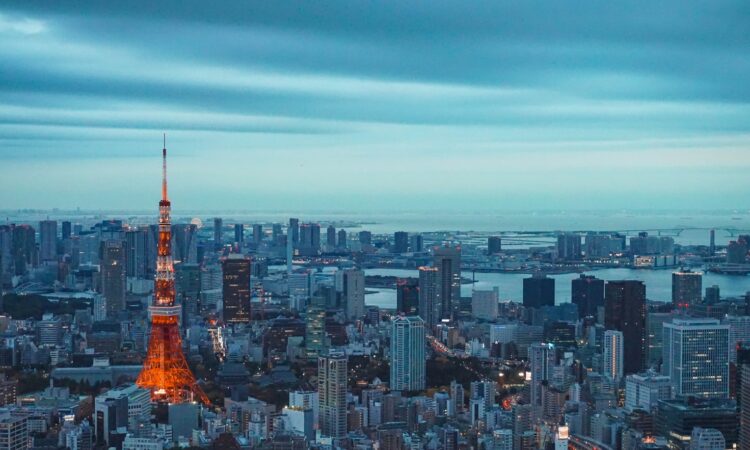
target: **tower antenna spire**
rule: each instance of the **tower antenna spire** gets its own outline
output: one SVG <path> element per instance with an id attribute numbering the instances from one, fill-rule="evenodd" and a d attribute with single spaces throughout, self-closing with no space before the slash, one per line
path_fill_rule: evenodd
<path id="1" fill-rule="evenodd" d="M 163 138 L 164 145 L 163 148 L 163 171 L 162 194 L 162 200 L 167 200 L 167 167 L 166 156 L 167 152 L 166 147 L 166 133 L 164 133 Z"/>

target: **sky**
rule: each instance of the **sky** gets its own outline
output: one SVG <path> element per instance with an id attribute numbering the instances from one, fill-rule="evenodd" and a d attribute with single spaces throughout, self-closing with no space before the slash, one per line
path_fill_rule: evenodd
<path id="1" fill-rule="evenodd" d="M 171 198 L 176 210 L 236 210 L 435 211 L 547 209 L 748 209 L 750 175 L 750 2 L 742 1 L 428 1 L 207 2 L 203 1 L 51 2 L 5 0 L 0 5 L 0 208 L 152 209 L 159 197 L 162 132 L 167 132 Z"/>

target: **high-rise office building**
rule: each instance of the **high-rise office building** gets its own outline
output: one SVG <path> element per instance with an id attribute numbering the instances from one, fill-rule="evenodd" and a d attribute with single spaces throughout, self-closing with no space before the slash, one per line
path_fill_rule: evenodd
<path id="1" fill-rule="evenodd" d="M 408 252 L 409 242 L 409 236 L 407 232 L 402 231 L 398 231 L 394 233 L 394 237 L 393 252 L 399 254 Z"/>
<path id="2" fill-rule="evenodd" d="M 629 411 L 640 409 L 651 412 L 657 408 L 659 400 L 667 400 L 672 398 L 672 387 L 669 377 L 657 374 L 653 372 L 648 372 L 641 374 L 632 374 L 627 376 L 625 383 L 626 387 L 625 392 L 625 408 Z"/>
<path id="3" fill-rule="evenodd" d="M 234 242 L 241 248 L 244 242 L 244 224 L 240 223 L 238 223 L 234 225 Z"/>
<path id="4" fill-rule="evenodd" d="M 529 361 L 531 376 L 530 385 L 530 403 L 533 409 L 535 417 L 541 417 L 543 408 L 543 383 L 551 380 L 553 375 L 553 371 L 557 361 L 555 345 L 547 343 L 534 343 L 529 348 Z"/>
<path id="5" fill-rule="evenodd" d="M 225 323 L 248 323 L 251 319 L 251 292 L 250 288 L 251 270 L 251 260 L 243 255 L 237 254 L 231 254 L 222 260 L 223 288 L 223 318 Z"/>
<path id="6" fill-rule="evenodd" d="M 666 313 L 656 312 L 649 312 L 646 319 L 647 361 L 649 366 L 660 367 L 662 360 L 663 336 L 663 324 L 672 320 L 676 316 L 671 312 Z"/>
<path id="7" fill-rule="evenodd" d="M 372 233 L 369 231 L 363 230 L 358 233 L 358 239 L 362 246 L 368 246 L 372 245 Z"/>
<path id="8" fill-rule="evenodd" d="M 737 357 L 738 349 L 750 343 L 750 316 L 726 315 L 721 322 L 730 326 L 729 337 L 729 346 L 730 350 L 729 357 L 730 362 L 737 363 Z"/>
<path id="9" fill-rule="evenodd" d="M 329 347 L 329 341 L 325 327 L 326 316 L 325 299 L 317 296 L 314 296 L 306 309 L 305 322 L 305 346 L 308 358 L 313 361 L 319 356 L 325 353 Z"/>
<path id="10" fill-rule="evenodd" d="M 425 321 L 428 328 L 432 329 L 440 322 L 442 310 L 440 299 L 439 282 L 439 272 L 437 268 L 433 267 L 419 267 L 419 314 Z"/>
<path id="11" fill-rule="evenodd" d="M 555 282 L 554 278 L 550 278 L 542 273 L 537 273 L 531 277 L 523 279 L 523 306 L 527 308 L 540 308 L 544 306 L 554 306 L 555 302 Z"/>
<path id="12" fill-rule="evenodd" d="M 40 236 L 39 257 L 42 262 L 57 261 L 57 221 L 53 220 L 45 220 L 40 222 L 39 226 L 40 232 Z"/>
<path id="13" fill-rule="evenodd" d="M 646 357 L 646 288 L 643 282 L 635 280 L 608 281 L 605 286 L 605 329 L 622 331 L 624 339 L 624 374 L 638 373 L 644 368 Z"/>
<path id="14" fill-rule="evenodd" d="M 149 237 L 147 229 L 133 229 L 125 231 L 125 247 L 126 277 L 142 278 L 146 278 L 148 271 L 148 257 L 149 259 L 148 242 Z"/>
<path id="15" fill-rule="evenodd" d="M 274 223 L 272 226 L 272 240 L 274 244 L 275 245 L 279 245 L 281 237 L 283 236 L 282 225 L 278 223 Z"/>
<path id="16" fill-rule="evenodd" d="M 439 294 L 441 305 L 441 318 L 452 319 L 459 307 L 461 295 L 461 246 L 445 246 L 438 246 L 433 249 L 433 266 L 438 269 L 439 277 Z"/>
<path id="17" fill-rule="evenodd" d="M 171 227 L 172 233 L 171 243 L 172 247 L 173 260 L 178 263 L 188 263 L 193 264 L 198 263 L 198 245 L 197 226 L 193 224 L 176 224 Z"/>
<path id="18" fill-rule="evenodd" d="M 743 449 L 748 448 L 743 446 L 737 447 L 739 431 L 739 422 L 737 412 L 737 406 L 735 402 L 727 399 L 699 399 L 682 397 L 669 400 L 661 400 L 654 416 L 654 435 L 666 436 L 667 442 L 666 448 L 673 449 L 686 449 L 685 443 L 689 445 L 693 431 L 697 428 L 710 427 L 716 429 L 724 436 L 727 449 Z"/>
<path id="19" fill-rule="evenodd" d="M 607 330 L 604 332 L 603 347 L 603 362 L 602 373 L 613 381 L 618 382 L 622 379 L 623 375 L 624 338 L 622 332 L 614 330 Z"/>
<path id="20" fill-rule="evenodd" d="M 252 228 L 253 234 L 253 242 L 255 246 L 258 246 L 261 242 L 263 238 L 263 229 L 262 224 L 253 224 Z"/>
<path id="21" fill-rule="evenodd" d="M 672 302 L 675 307 L 685 309 L 702 302 L 702 273 L 698 272 L 693 272 L 689 270 L 682 270 L 672 273 Z"/>
<path id="22" fill-rule="evenodd" d="M 22 275 L 26 274 L 29 267 L 36 267 L 37 263 L 37 254 L 35 234 L 34 228 L 29 225 L 23 224 L 21 225 L 11 225 L 12 235 L 12 253 L 14 272 L 15 275 Z"/>
<path id="23" fill-rule="evenodd" d="M 342 228 L 338 230 L 337 235 L 337 247 L 341 249 L 346 249 L 347 247 L 347 234 L 346 230 Z"/>
<path id="24" fill-rule="evenodd" d="M 64 240 L 69 239 L 72 235 L 72 225 L 70 221 L 63 221 L 61 224 L 61 239 Z"/>
<path id="25" fill-rule="evenodd" d="M 494 321 L 498 318 L 499 309 L 498 305 L 499 299 L 499 290 L 496 286 L 493 290 L 474 290 L 472 293 L 472 315 L 478 319 L 490 321 Z"/>
<path id="26" fill-rule="evenodd" d="M 419 315 L 419 284 L 418 280 L 411 278 L 399 278 L 396 283 L 397 305 L 397 313 L 408 315 Z"/>
<path id="27" fill-rule="evenodd" d="M 711 256 L 715 255 L 716 250 L 715 241 L 715 230 L 711 228 L 710 232 L 709 243 L 709 253 Z"/>
<path id="28" fill-rule="evenodd" d="M 215 248 L 219 248 L 223 246 L 223 222 L 222 218 L 216 217 L 213 222 L 214 222 L 213 239 Z"/>
<path id="29" fill-rule="evenodd" d="M 721 324 L 715 319 L 675 319 L 670 323 L 664 323 L 663 360 L 662 373 L 670 378 L 675 396 L 691 396 L 709 398 L 729 398 L 729 325 Z"/>
<path id="30" fill-rule="evenodd" d="M 345 437 L 347 430 L 347 412 L 346 395 L 348 382 L 347 358 L 344 354 L 331 352 L 330 355 L 318 357 L 318 394 L 319 420 L 321 435 L 336 439 Z"/>
<path id="31" fill-rule="evenodd" d="M 739 419 L 740 423 L 739 438 L 739 448 L 743 449 L 750 448 L 750 401 L 745 400 L 750 398 L 750 364 L 744 364 L 741 369 L 741 388 L 740 397 L 742 400 L 740 406 Z"/>
<path id="32" fill-rule="evenodd" d="M 30 435 L 29 430 L 29 415 L 25 414 L 14 414 L 8 411 L 5 411 L 0 414 L 0 450 L 21 450 L 29 448 L 29 439 Z"/>
<path id="33" fill-rule="evenodd" d="M 125 248 L 122 241 L 118 240 L 106 240 L 101 243 L 100 258 L 100 263 L 101 290 L 106 302 L 107 318 L 115 318 L 119 312 L 123 310 L 125 305 L 126 279 Z"/>
<path id="34" fill-rule="evenodd" d="M 706 304 L 711 305 L 715 304 L 720 302 L 720 287 L 717 285 L 713 285 L 705 288 L 705 298 L 704 300 Z"/>
<path id="35" fill-rule="evenodd" d="M 557 235 L 557 253 L 559 259 L 568 260 L 579 260 L 581 256 L 581 236 L 573 233 L 565 233 Z"/>
<path id="36" fill-rule="evenodd" d="M 293 248 L 297 248 L 300 239 L 299 232 L 299 218 L 290 218 L 287 230 L 287 239 L 291 238 L 291 243 Z"/>
<path id="37" fill-rule="evenodd" d="M 62 336 L 62 325 L 59 317 L 55 317 L 50 313 L 48 314 L 44 314 L 41 320 L 37 322 L 37 343 L 41 346 L 56 346 L 61 344 Z"/>
<path id="38" fill-rule="evenodd" d="M 425 322 L 418 316 L 398 316 L 393 321 L 392 325 L 390 353 L 391 357 L 390 374 L 390 384 L 391 390 L 400 391 L 419 391 L 425 389 Z"/>
<path id="39" fill-rule="evenodd" d="M 488 255 L 493 255 L 502 252 L 502 241 L 500 236 L 489 236 L 488 239 L 488 252 L 487 250 Z"/>
<path id="40" fill-rule="evenodd" d="M 576 278 L 571 281 L 571 301 L 578 306 L 579 318 L 590 317 L 597 318 L 599 308 L 604 306 L 604 280 L 594 277 L 596 276 L 581 274 L 579 278 Z"/>
<path id="41" fill-rule="evenodd" d="M 182 305 L 183 313 L 186 317 L 197 314 L 199 311 L 201 288 L 201 269 L 199 264 L 181 263 L 175 266 L 175 288 L 177 299 Z"/>
<path id="42" fill-rule="evenodd" d="M 424 240 L 422 234 L 414 234 L 410 236 L 410 251 L 415 253 L 424 252 Z"/>
<path id="43" fill-rule="evenodd" d="M 692 431 L 690 442 L 690 450 L 724 450 L 727 448 L 725 439 L 723 435 L 719 430 L 712 428 L 695 427 Z"/>
<path id="44" fill-rule="evenodd" d="M 336 230 L 334 226 L 330 224 L 327 228 L 326 233 L 326 244 L 329 249 L 332 249 L 336 247 Z"/>
<path id="45" fill-rule="evenodd" d="M 320 225 L 316 223 L 305 223 L 299 226 L 299 239 L 298 246 L 299 254 L 305 256 L 315 256 L 319 254 L 320 248 Z"/>
<path id="46" fill-rule="evenodd" d="M 748 244 L 746 240 L 741 239 L 730 241 L 727 246 L 727 253 L 726 262 L 730 264 L 745 264 L 747 259 L 748 249 Z"/>
<path id="47" fill-rule="evenodd" d="M 354 320 L 363 317 L 365 313 L 364 300 L 365 295 L 364 284 L 364 271 L 356 269 L 344 269 L 336 272 L 335 278 L 336 290 L 340 294 L 348 320 Z"/>

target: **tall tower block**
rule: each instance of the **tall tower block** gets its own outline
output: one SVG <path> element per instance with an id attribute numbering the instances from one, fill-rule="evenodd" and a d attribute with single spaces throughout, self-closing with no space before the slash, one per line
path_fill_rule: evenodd
<path id="1" fill-rule="evenodd" d="M 153 303 L 149 310 L 151 318 L 151 331 L 147 354 L 142 370 L 137 379 L 136 384 L 141 387 L 150 390 L 152 401 L 158 402 L 179 403 L 198 400 L 208 405 L 209 401 L 188 366 L 183 352 L 178 320 L 181 315 L 181 306 L 175 303 L 175 279 L 171 248 L 171 221 L 170 217 L 171 205 L 167 195 L 167 184 L 166 145 L 163 146 L 163 167 L 162 196 L 159 207 L 158 241 L 154 296 Z"/>

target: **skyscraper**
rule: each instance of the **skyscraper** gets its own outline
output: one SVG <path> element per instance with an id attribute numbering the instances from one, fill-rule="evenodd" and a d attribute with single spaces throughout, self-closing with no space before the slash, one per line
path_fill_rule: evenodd
<path id="1" fill-rule="evenodd" d="M 499 311 L 498 303 L 499 299 L 499 290 L 496 286 L 493 290 L 474 290 L 472 293 L 472 315 L 477 318 L 483 320 L 494 321 L 497 319 Z"/>
<path id="2" fill-rule="evenodd" d="M 354 320 L 363 317 L 365 313 L 364 302 L 365 292 L 364 271 L 356 269 L 347 269 L 337 271 L 335 276 L 336 290 L 340 294 L 348 320 Z"/>
<path id="3" fill-rule="evenodd" d="M 672 302 L 675 307 L 685 309 L 689 308 L 697 304 L 702 302 L 702 273 L 698 272 L 693 272 L 689 270 L 681 270 L 676 272 L 672 273 Z"/>
<path id="4" fill-rule="evenodd" d="M 372 233 L 369 231 L 363 230 L 358 233 L 359 242 L 364 246 L 370 246 L 372 243 Z"/>
<path id="5" fill-rule="evenodd" d="M 590 275 L 581 274 L 579 278 L 573 279 L 571 283 L 572 303 L 578 306 L 579 319 L 589 316 L 596 318 L 597 316 L 598 308 L 604 306 L 604 280 L 599 279 L 594 276 Z"/>
<path id="6" fill-rule="evenodd" d="M 552 377 L 553 369 L 556 364 L 556 360 L 555 345 L 547 343 L 534 343 L 529 348 L 529 360 L 531 376 L 530 397 L 530 403 L 533 409 L 535 417 L 538 418 L 542 416 L 543 404 L 543 382 L 549 382 Z"/>
<path id="7" fill-rule="evenodd" d="M 101 291 L 106 301 L 107 318 L 115 318 L 119 312 L 124 309 L 124 301 L 126 289 L 126 278 L 125 255 L 123 242 L 119 240 L 106 240 L 101 243 L 100 260 Z"/>
<path id="8" fill-rule="evenodd" d="M 299 241 L 299 219 L 295 218 L 290 218 L 287 231 L 287 239 L 291 238 L 291 243 L 293 248 L 297 248 Z"/>
<path id="9" fill-rule="evenodd" d="M 531 277 L 523 279 L 523 306 L 527 308 L 540 308 L 544 306 L 554 306 L 555 302 L 555 279 L 549 278 L 543 273 L 536 273 Z"/>
<path id="10" fill-rule="evenodd" d="M 234 225 L 234 242 L 241 248 L 244 242 L 244 224 L 240 223 L 238 223 Z"/>
<path id="11" fill-rule="evenodd" d="M 419 267 L 419 314 L 425 321 L 429 329 L 433 329 L 440 320 L 442 309 L 440 300 L 439 283 L 439 273 L 437 268 L 433 267 Z"/>
<path id="12" fill-rule="evenodd" d="M 397 312 L 406 315 L 419 315 L 419 285 L 418 280 L 411 278 L 399 278 L 396 282 L 397 306 Z"/>
<path id="13" fill-rule="evenodd" d="M 173 260 L 178 263 L 189 263 L 194 264 L 198 262 L 198 245 L 197 226 L 193 224 L 176 224 L 172 226 L 172 246 Z"/>
<path id="14" fill-rule="evenodd" d="M 186 317 L 199 313 L 199 302 L 201 291 L 201 267 L 197 264 L 181 263 L 175 266 L 175 280 L 176 294 L 181 304 Z"/>
<path id="15" fill-rule="evenodd" d="M 425 322 L 418 316 L 398 316 L 393 320 L 392 327 L 390 356 L 391 354 L 390 377 L 391 389 L 397 391 L 419 391 L 425 389 Z"/>
<path id="16" fill-rule="evenodd" d="M 39 226 L 40 228 L 40 236 L 39 257 L 42 262 L 57 261 L 57 221 L 53 220 L 45 220 L 40 222 Z"/>
<path id="17" fill-rule="evenodd" d="M 71 237 L 72 225 L 70 221 L 63 221 L 61 224 L 61 239 L 64 240 L 68 239 Z"/>
<path id="18" fill-rule="evenodd" d="M 347 430 L 347 422 L 346 395 L 348 382 L 347 358 L 344 354 L 331 352 L 330 355 L 318 357 L 318 373 L 319 419 L 321 434 L 335 439 L 345 437 Z"/>
<path id="19" fill-rule="evenodd" d="M 705 288 L 705 304 L 711 305 L 720 302 L 720 287 L 717 285 L 713 285 Z"/>
<path id="20" fill-rule="evenodd" d="M 149 253 L 148 248 L 148 240 L 149 238 L 147 229 L 131 229 L 126 231 L 125 236 L 126 277 L 146 278 L 147 274 Z"/>
<path id="21" fill-rule="evenodd" d="M 327 228 L 326 233 L 326 244 L 328 248 L 328 249 L 332 249 L 336 248 L 336 230 L 334 226 L 330 224 Z"/>
<path id="22" fill-rule="evenodd" d="M 557 235 L 557 251 L 559 259 L 568 260 L 579 260 L 581 256 L 581 236 L 573 233 L 565 233 Z"/>
<path id="23" fill-rule="evenodd" d="M 341 249 L 346 249 L 347 247 L 347 234 L 346 230 L 342 228 L 338 230 L 337 235 L 337 247 Z"/>
<path id="24" fill-rule="evenodd" d="M 441 318 L 452 319 L 455 312 L 458 310 L 461 296 L 461 246 L 451 246 L 442 246 L 434 247 L 433 252 L 433 266 L 438 269 L 439 283 L 439 298 L 441 305 Z"/>
<path id="25" fill-rule="evenodd" d="M 729 394 L 729 326 L 721 324 L 715 319 L 675 319 L 670 323 L 664 323 L 664 340 L 662 373 L 670 378 L 675 395 L 711 398 L 727 398 Z"/>
<path id="26" fill-rule="evenodd" d="M 326 314 L 326 309 L 325 307 L 326 299 L 319 296 L 314 296 L 311 301 L 306 310 L 305 323 L 305 345 L 307 353 L 309 359 L 314 361 L 314 359 L 323 354 L 329 347 L 329 343 L 325 328 Z"/>
<path id="27" fill-rule="evenodd" d="M 213 232 L 214 240 L 214 244 L 215 248 L 219 248 L 223 246 L 223 222 L 222 218 L 216 217 L 214 220 L 214 228 Z"/>
<path id="28" fill-rule="evenodd" d="M 37 255 L 35 239 L 35 231 L 33 227 L 25 224 L 19 225 L 11 225 L 12 235 L 12 253 L 14 272 L 15 275 L 25 275 L 28 267 L 37 265 Z"/>
<path id="29" fill-rule="evenodd" d="M 402 231 L 398 231 L 394 233 L 393 253 L 402 254 L 400 253 L 405 253 L 408 251 L 409 243 L 409 236 L 407 232 Z"/>
<path id="30" fill-rule="evenodd" d="M 488 255 L 493 255 L 502 252 L 502 242 L 500 236 L 489 236 L 488 239 L 488 252 L 487 250 Z"/>
<path id="31" fill-rule="evenodd" d="M 251 260 L 243 255 L 237 254 L 231 254 L 222 260 L 223 286 L 223 318 L 225 323 L 248 323 L 251 318 L 251 293 L 250 289 L 251 267 Z"/>
<path id="32" fill-rule="evenodd" d="M 410 251 L 415 253 L 424 252 L 424 242 L 422 234 L 414 234 L 409 237 L 410 243 Z"/>
<path id="33" fill-rule="evenodd" d="M 299 254 L 305 256 L 318 256 L 320 249 L 320 225 L 316 223 L 304 223 L 299 228 L 299 239 L 298 246 Z"/>
<path id="34" fill-rule="evenodd" d="M 604 334 L 603 345 L 603 374 L 612 380 L 619 382 L 623 376 L 624 337 L 622 332 L 614 330 L 606 330 Z"/>
<path id="35" fill-rule="evenodd" d="M 638 373 L 644 368 L 646 355 L 646 288 L 642 281 L 632 280 L 623 280 L 619 281 L 609 281 L 605 286 L 605 329 L 616 330 L 623 332 L 624 344 L 624 374 Z"/>
<path id="36" fill-rule="evenodd" d="M 743 364 L 741 372 L 741 389 L 740 398 L 743 399 L 741 403 L 739 417 L 740 421 L 739 440 L 740 448 L 743 449 L 750 448 L 750 401 L 746 401 L 746 399 L 750 399 L 750 364 Z"/>
<path id="37" fill-rule="evenodd" d="M 263 228 L 262 224 L 253 224 L 252 231 L 253 229 L 253 242 L 256 247 L 261 243 L 263 236 Z"/>

